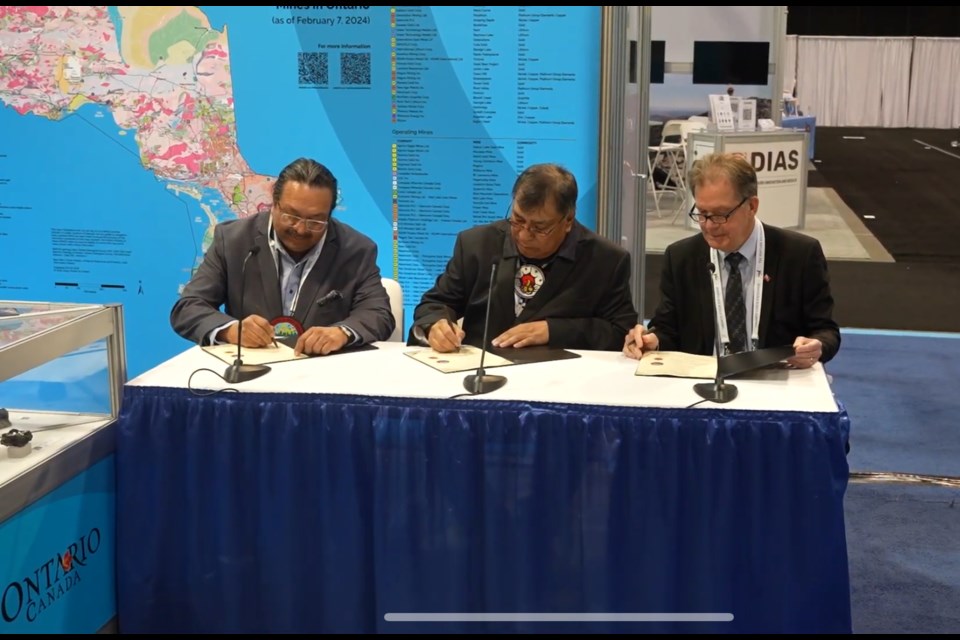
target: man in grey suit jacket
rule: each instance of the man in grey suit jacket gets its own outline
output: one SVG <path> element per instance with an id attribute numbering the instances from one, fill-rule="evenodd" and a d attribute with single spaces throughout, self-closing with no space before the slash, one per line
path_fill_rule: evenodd
<path id="1" fill-rule="evenodd" d="M 395 323 L 377 264 L 377 247 L 367 236 L 332 218 L 337 192 L 337 180 L 327 168 L 312 159 L 300 158 L 283 169 L 274 186 L 272 211 L 216 225 L 213 241 L 202 262 L 171 311 L 171 323 L 177 334 L 198 344 L 237 343 L 239 322 L 243 321 L 243 347 L 266 347 L 275 339 L 275 326 L 295 327 L 299 334 L 295 346 L 295 352 L 322 356 L 342 349 L 389 338 Z M 241 293 L 245 289 L 242 310 L 240 306 Z"/>
<path id="2" fill-rule="evenodd" d="M 459 234 L 447 268 L 417 306 L 408 343 L 428 343 L 435 351 L 448 352 L 456 350 L 463 342 L 479 347 L 483 339 L 485 315 L 493 263 L 498 267 L 491 300 L 489 335 L 494 348 L 540 346 L 619 351 L 628 330 L 637 322 L 630 291 L 630 256 L 625 250 L 588 230 L 575 220 L 578 189 L 573 174 L 556 164 L 541 164 L 528 167 L 515 182 L 509 219 L 472 228 Z M 463 317 L 462 328 L 456 322 Z"/>
<path id="3" fill-rule="evenodd" d="M 831 360 L 841 344 L 839 328 L 832 316 L 834 301 L 830 290 L 827 263 L 819 243 L 811 237 L 756 222 L 759 203 L 756 171 L 743 157 L 730 154 L 710 154 L 696 161 L 689 178 L 696 202 L 690 216 L 700 224 L 701 234 L 674 243 L 666 249 L 660 284 L 661 299 L 648 329 L 639 324 L 626 338 L 623 350 L 627 356 L 639 358 L 644 351 L 663 349 L 706 355 L 714 353 L 716 332 L 713 308 L 719 309 L 722 345 L 739 344 L 732 352 L 766 347 L 794 345 L 796 355 L 787 361 L 800 369 Z M 742 306 L 741 316 L 730 315 L 734 304 Z"/>

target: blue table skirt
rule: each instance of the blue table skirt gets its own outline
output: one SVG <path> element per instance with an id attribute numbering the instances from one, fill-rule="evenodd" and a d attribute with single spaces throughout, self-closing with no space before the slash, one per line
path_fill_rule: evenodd
<path id="1" fill-rule="evenodd" d="M 304 394 L 222 394 L 202 399 L 180 389 L 127 387 L 118 428 L 118 613 L 122 633 L 418 632 L 851 632 L 849 583 L 843 508 L 848 471 L 844 448 L 850 426 L 846 413 L 775 413 L 706 409 L 668 410 L 467 400 L 426 400 Z M 509 612 L 733 613 L 731 622 L 583 623 L 386 623 L 385 613 Z"/>

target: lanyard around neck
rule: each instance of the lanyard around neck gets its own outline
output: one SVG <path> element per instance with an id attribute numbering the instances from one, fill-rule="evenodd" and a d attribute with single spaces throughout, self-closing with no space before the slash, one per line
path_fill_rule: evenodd
<path id="1" fill-rule="evenodd" d="M 751 336 L 751 343 L 753 350 L 759 347 L 759 336 L 760 314 L 762 303 L 763 279 L 765 251 L 765 235 L 762 223 L 756 222 L 759 227 L 756 247 L 755 262 L 755 268 L 750 274 L 753 278 L 754 291 Z M 713 265 L 712 276 L 714 307 L 717 315 L 716 322 L 725 354 L 729 353 L 730 341 L 727 325 L 721 274 L 723 266 L 719 250 L 711 249 L 711 261 Z"/>
<path id="2" fill-rule="evenodd" d="M 281 297 L 281 305 L 283 300 L 283 255 L 286 255 L 293 261 L 292 257 L 285 253 L 276 237 L 276 233 L 271 219 L 268 224 L 268 241 L 275 263 Z M 295 262 L 294 269 L 299 263 L 301 266 L 301 271 L 297 290 L 291 301 L 289 313 L 293 314 L 295 313 L 300 294 L 305 281 L 308 274 L 312 268 L 314 264 L 300 264 L 307 260 L 306 256 L 301 262 Z M 316 256 L 313 261 L 315 265 Z"/>

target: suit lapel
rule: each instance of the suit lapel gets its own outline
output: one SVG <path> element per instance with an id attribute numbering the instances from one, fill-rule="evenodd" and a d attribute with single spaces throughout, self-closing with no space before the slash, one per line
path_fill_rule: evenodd
<path id="1" fill-rule="evenodd" d="M 319 297 L 328 293 L 330 276 L 339 251 L 339 244 L 336 221 L 332 221 L 328 226 L 327 233 L 320 255 L 301 287 L 294 315 L 304 326 Z"/>
<path id="2" fill-rule="evenodd" d="M 765 239 L 764 273 L 760 276 L 764 279 L 762 289 L 762 296 L 759 335 L 760 348 L 767 346 L 767 337 L 771 319 L 775 286 L 780 263 L 781 249 L 776 231 L 772 232 L 765 224 L 763 228 Z"/>
<path id="3" fill-rule="evenodd" d="M 268 234 L 269 212 L 258 225 L 255 243 L 260 249 L 256 259 L 258 269 L 260 273 L 260 281 L 262 289 L 262 298 L 265 302 L 268 316 L 267 321 L 282 314 L 282 303 L 274 253 L 269 243 Z"/>
<path id="4" fill-rule="evenodd" d="M 513 325 L 515 316 L 514 308 L 513 282 L 516 258 L 506 250 L 499 263 L 491 302 L 490 325 L 491 329 L 489 339 L 492 339 L 499 335 L 500 327 L 504 329 Z"/>
<path id="5" fill-rule="evenodd" d="M 701 324 L 701 334 L 703 338 L 703 342 L 708 352 L 712 353 L 716 340 L 716 320 L 714 316 L 713 284 L 711 271 L 709 267 L 711 263 L 711 251 L 708 245 L 701 235 L 701 241 L 697 246 L 697 254 L 693 261 L 696 296 L 700 309 L 706 310 L 700 314 Z"/>

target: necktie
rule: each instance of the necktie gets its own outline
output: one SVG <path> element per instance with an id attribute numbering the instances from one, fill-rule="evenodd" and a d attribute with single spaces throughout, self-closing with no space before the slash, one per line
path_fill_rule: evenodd
<path id="1" fill-rule="evenodd" d="M 745 258 L 742 254 L 735 252 L 728 255 L 725 259 L 730 268 L 726 286 L 724 302 L 728 331 L 730 342 L 729 348 L 731 353 L 737 353 L 746 350 L 746 313 L 741 272 L 739 266 Z"/>

